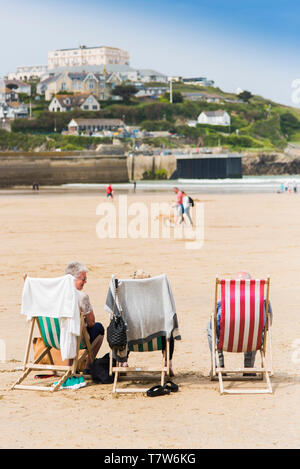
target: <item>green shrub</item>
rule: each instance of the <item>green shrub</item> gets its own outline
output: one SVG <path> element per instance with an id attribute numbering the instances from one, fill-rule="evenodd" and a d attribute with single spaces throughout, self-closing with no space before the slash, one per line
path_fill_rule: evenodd
<path id="1" fill-rule="evenodd" d="M 164 180 L 168 179 L 167 172 L 167 170 L 163 169 L 159 169 L 161 170 L 155 170 L 154 172 L 151 170 L 146 170 L 143 174 L 143 180 Z"/>

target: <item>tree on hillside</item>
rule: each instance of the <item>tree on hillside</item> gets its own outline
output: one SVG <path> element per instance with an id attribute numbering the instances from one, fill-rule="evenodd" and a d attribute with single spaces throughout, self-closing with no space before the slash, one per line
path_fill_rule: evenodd
<path id="1" fill-rule="evenodd" d="M 181 93 L 176 91 L 172 93 L 172 102 L 175 103 L 182 103 L 183 101 L 183 97 Z M 167 100 L 170 101 L 170 94 L 171 93 L 167 92 L 163 94 L 162 98 Z"/>
<path id="2" fill-rule="evenodd" d="M 138 90 L 137 90 L 135 86 L 130 84 L 128 85 L 118 85 L 113 89 L 112 94 L 115 96 L 119 96 L 122 98 L 123 102 L 127 104 L 130 103 L 131 97 L 135 94 L 136 94 Z"/>
<path id="3" fill-rule="evenodd" d="M 252 93 L 246 90 L 242 91 L 242 92 L 238 94 L 238 97 L 243 100 L 243 101 L 248 103 L 251 98 L 253 97 Z"/>
<path id="4" fill-rule="evenodd" d="M 292 113 L 288 112 L 287 112 L 280 115 L 280 126 L 283 133 L 285 135 L 289 137 L 295 132 L 300 130 L 300 122 Z"/>

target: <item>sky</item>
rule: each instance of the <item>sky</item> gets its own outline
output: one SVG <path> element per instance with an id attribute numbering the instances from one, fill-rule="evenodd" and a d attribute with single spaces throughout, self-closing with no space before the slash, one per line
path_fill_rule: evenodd
<path id="1" fill-rule="evenodd" d="M 107 45 L 127 50 L 130 54 L 130 65 L 134 68 L 148 68 L 170 75 L 188 77 L 204 76 L 215 81 L 216 85 L 225 91 L 234 92 L 238 89 L 244 89 L 286 105 L 300 106 L 300 67 L 299 55 L 300 49 L 300 2 L 289 0 L 282 2 L 275 0 L 128 0 L 25 0 L 0 0 L 0 76 L 16 71 L 16 66 L 46 64 L 49 50 L 78 47 L 81 43 L 89 47 Z"/>

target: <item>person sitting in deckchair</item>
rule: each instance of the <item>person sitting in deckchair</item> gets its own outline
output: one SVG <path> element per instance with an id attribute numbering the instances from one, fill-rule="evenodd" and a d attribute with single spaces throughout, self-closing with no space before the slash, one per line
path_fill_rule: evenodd
<path id="1" fill-rule="evenodd" d="M 244 368 L 253 368 L 255 363 L 256 351 L 244 352 Z M 210 351 L 212 356 L 213 353 L 212 348 L 213 350 L 212 337 L 212 325 L 210 320 L 207 326 L 207 334 Z M 221 305 L 221 301 L 219 301 L 217 307 L 217 341 L 219 340 L 220 332 Z M 236 274 L 235 279 L 238 280 L 251 280 L 251 275 L 247 272 L 241 271 Z M 222 351 L 218 350 L 219 359 L 221 368 L 224 368 L 224 356 Z M 269 303 L 269 309 L 271 324 L 272 322 L 272 311 L 270 301 Z M 255 372 L 254 374 L 244 373 L 244 376 L 255 376 Z M 266 313 L 264 310 L 264 316 L 266 321 Z M 264 339 L 262 335 L 262 343 Z"/>
<path id="2" fill-rule="evenodd" d="M 92 351 L 95 358 L 102 344 L 104 336 L 104 329 L 103 325 L 99 322 L 95 322 L 95 315 L 89 297 L 87 293 L 82 291 L 84 286 L 87 281 L 87 275 L 88 269 L 84 265 L 79 262 L 70 262 L 67 266 L 65 270 L 65 274 L 71 274 L 75 279 L 74 281 L 76 289 L 79 291 L 79 303 L 80 311 L 83 312 L 87 329 L 90 339 Z M 89 359 L 88 357 L 85 365 L 84 374 L 90 374 L 89 366 L 90 367 Z"/>

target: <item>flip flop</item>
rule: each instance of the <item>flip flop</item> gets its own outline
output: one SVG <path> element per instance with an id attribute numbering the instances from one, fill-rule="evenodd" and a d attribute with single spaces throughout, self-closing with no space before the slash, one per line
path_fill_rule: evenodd
<path id="1" fill-rule="evenodd" d="M 173 382 L 169 380 L 165 383 L 164 388 L 169 390 L 171 392 L 177 392 L 178 390 L 178 385 Z"/>
<path id="2" fill-rule="evenodd" d="M 34 376 L 34 379 L 44 379 L 53 377 L 57 376 L 54 374 L 38 374 Z"/>
<path id="3" fill-rule="evenodd" d="M 149 389 L 146 393 L 148 397 L 162 396 L 165 395 L 170 394 L 170 389 L 166 388 L 165 386 L 157 385 Z"/>

